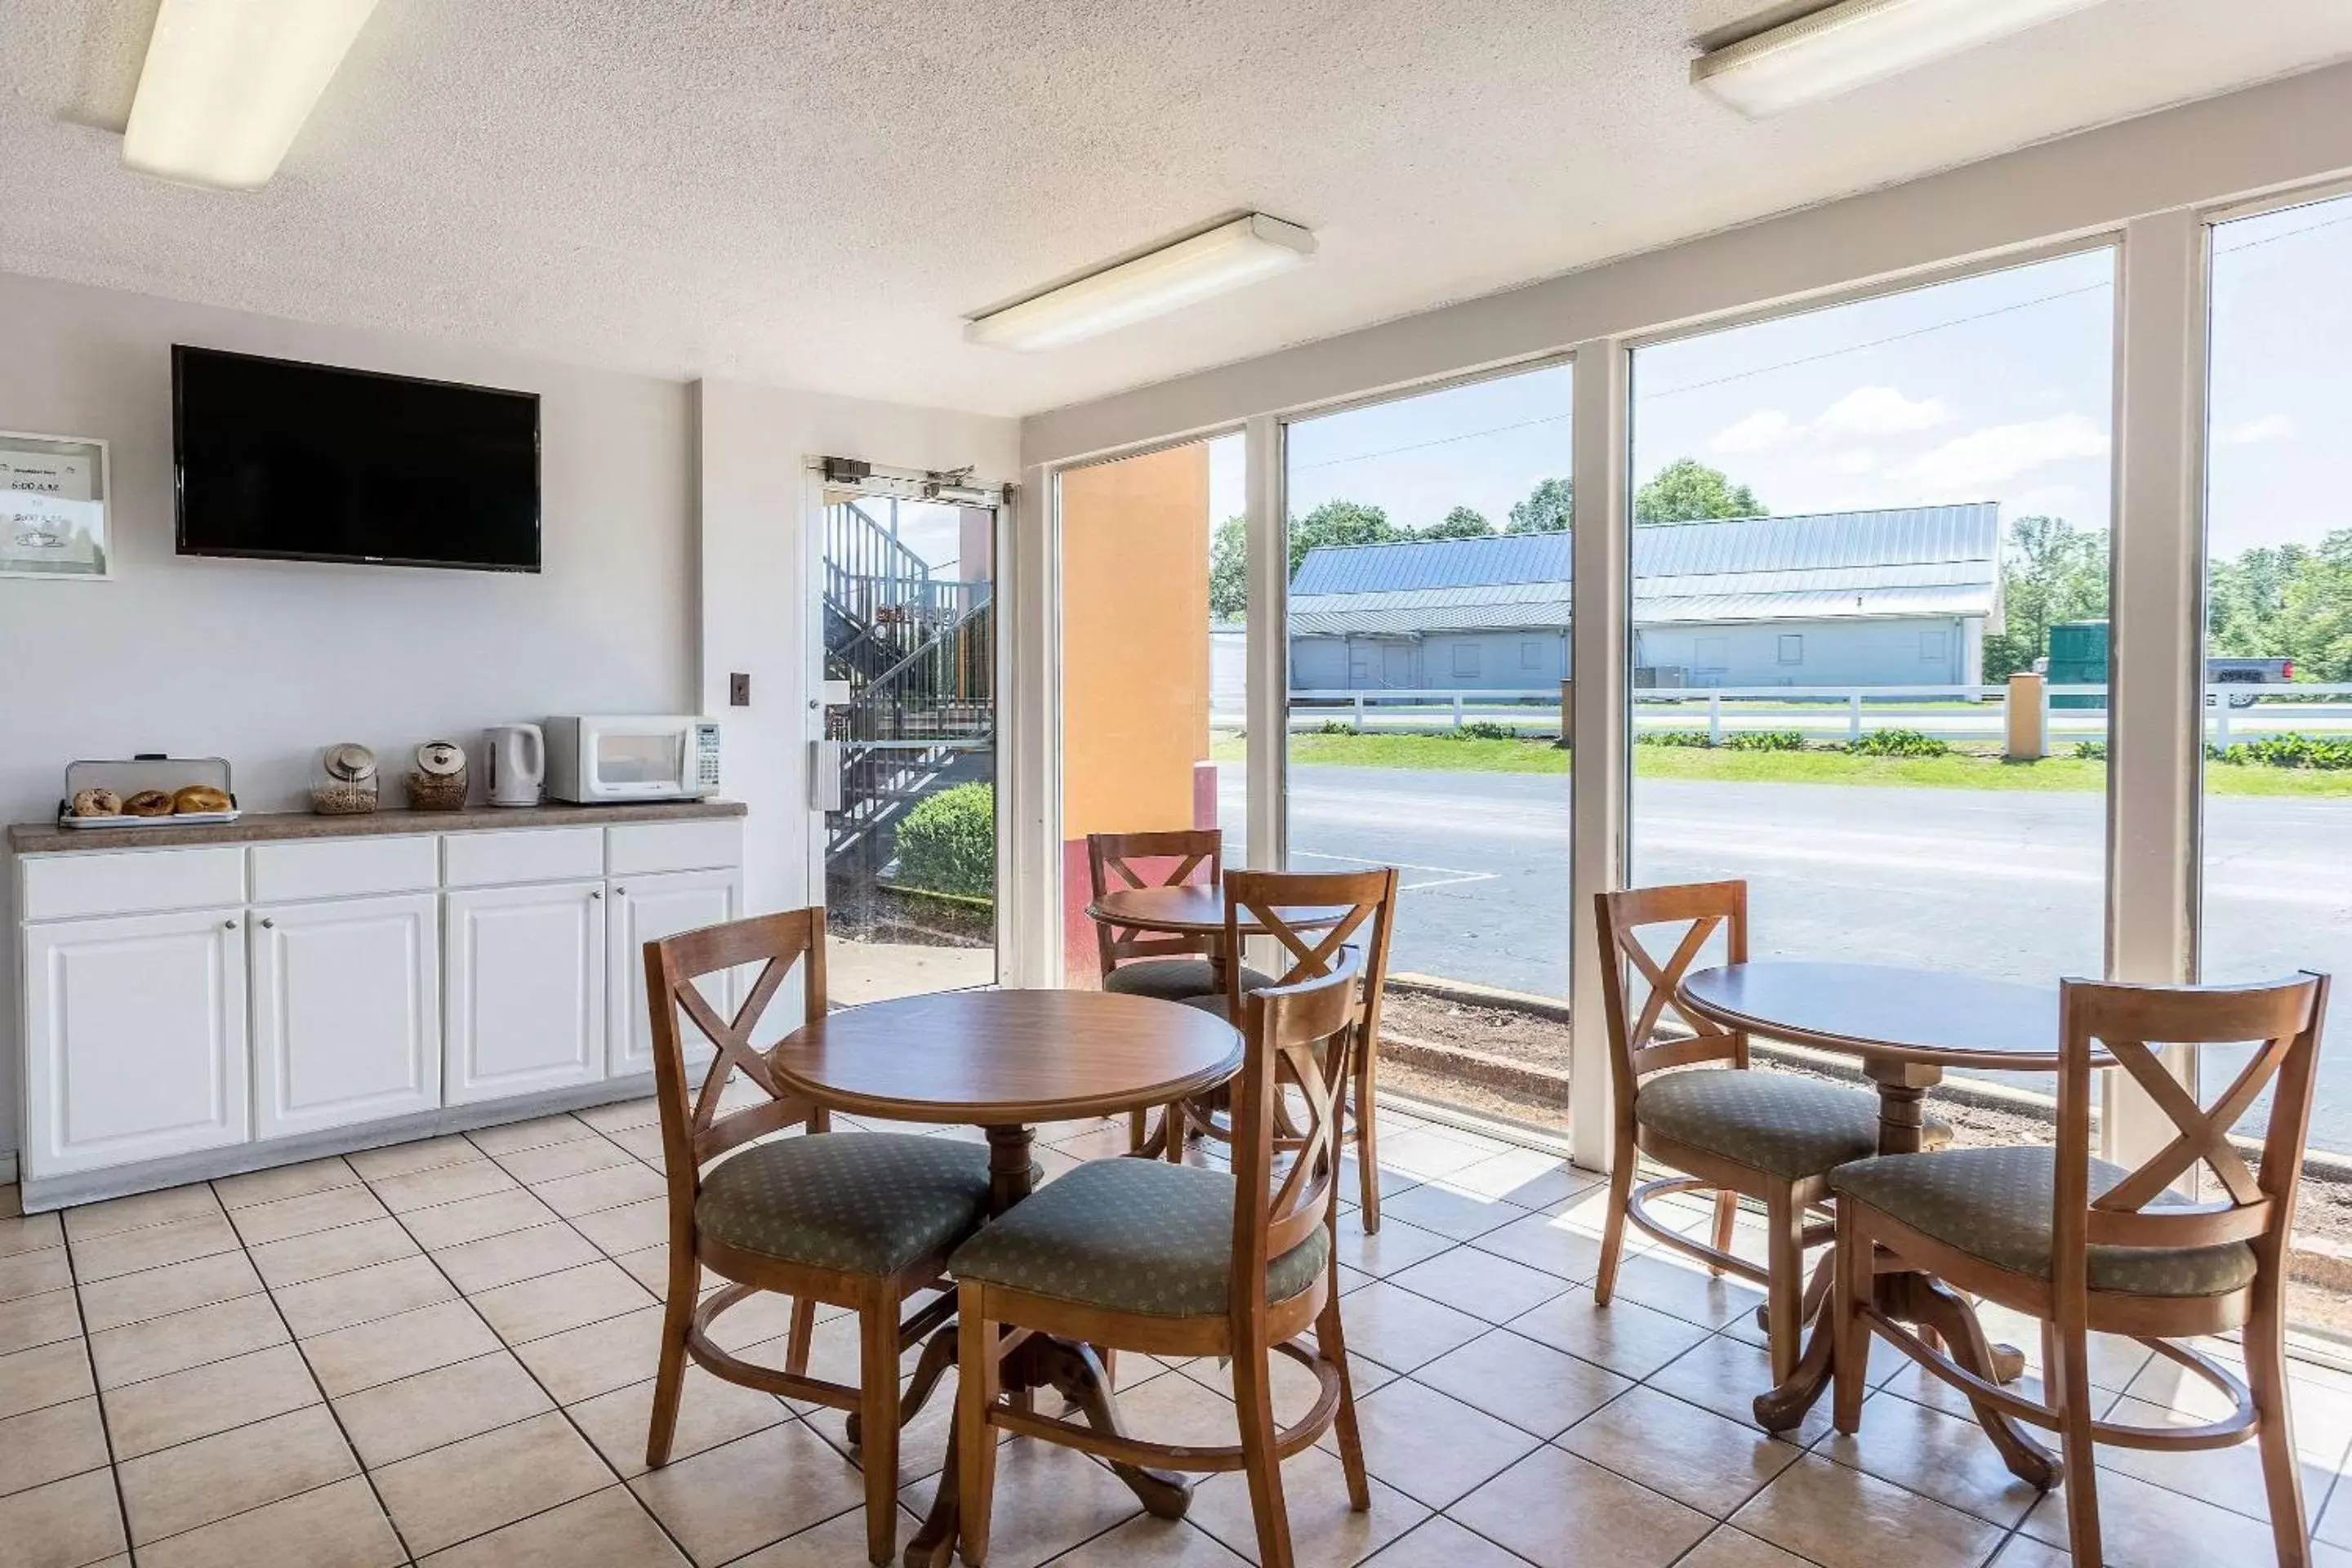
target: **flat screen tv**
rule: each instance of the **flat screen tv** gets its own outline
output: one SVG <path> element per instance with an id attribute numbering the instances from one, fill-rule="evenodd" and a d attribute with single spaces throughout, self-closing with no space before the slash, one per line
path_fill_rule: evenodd
<path id="1" fill-rule="evenodd" d="M 179 553 L 532 572 L 541 568 L 537 395 L 441 383 L 177 345 L 173 349 L 177 547 Z"/>

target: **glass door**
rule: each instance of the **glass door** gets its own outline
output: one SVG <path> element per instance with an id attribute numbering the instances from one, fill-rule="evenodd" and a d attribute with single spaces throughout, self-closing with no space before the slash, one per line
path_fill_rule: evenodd
<path id="1" fill-rule="evenodd" d="M 994 577 L 997 507 L 941 504 L 827 485 L 824 493 L 820 585 L 823 737 L 813 763 L 823 808 L 814 847 L 829 922 L 828 994 L 835 1005 L 993 984 L 998 976 L 997 640 Z"/>

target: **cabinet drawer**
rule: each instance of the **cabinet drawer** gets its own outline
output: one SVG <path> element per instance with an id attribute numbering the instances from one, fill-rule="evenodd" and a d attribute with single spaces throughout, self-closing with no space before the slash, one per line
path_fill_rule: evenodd
<path id="1" fill-rule="evenodd" d="M 452 834 L 444 837 L 446 883 L 451 889 L 601 878 L 604 870 L 604 829 L 593 826 L 481 831 Z"/>
<path id="2" fill-rule="evenodd" d="M 638 874 L 662 871 L 727 868 L 740 865 L 742 857 L 740 819 L 728 818 L 614 826 L 606 829 L 609 874 Z"/>
<path id="3" fill-rule="evenodd" d="M 250 849 L 254 902 L 270 903 L 435 889 L 438 884 L 439 865 L 435 837 L 423 835 L 257 845 Z"/>
<path id="4" fill-rule="evenodd" d="M 173 849 L 110 851 L 27 858 L 20 860 L 24 919 L 38 921 L 241 905 L 247 901 L 245 850 L 237 846 L 212 846 Z"/>

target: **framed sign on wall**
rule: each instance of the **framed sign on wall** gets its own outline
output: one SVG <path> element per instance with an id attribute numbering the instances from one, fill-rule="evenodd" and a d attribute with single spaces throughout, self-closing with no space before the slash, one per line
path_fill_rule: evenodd
<path id="1" fill-rule="evenodd" d="M 103 579 L 110 575 L 110 483 L 107 444 L 101 440 L 0 432 L 0 576 Z"/>

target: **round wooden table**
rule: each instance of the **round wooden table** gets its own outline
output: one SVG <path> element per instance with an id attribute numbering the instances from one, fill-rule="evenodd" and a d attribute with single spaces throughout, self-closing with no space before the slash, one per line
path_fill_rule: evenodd
<path id="1" fill-rule="evenodd" d="M 1108 891 L 1087 905 L 1087 915 L 1098 922 L 1125 929 L 1213 939 L 1208 954 L 1213 974 L 1222 988 L 1227 963 L 1239 960 L 1224 951 L 1222 940 L 1226 930 L 1224 892 L 1220 884 L 1182 884 Z M 1353 911 L 1339 906 L 1276 907 L 1280 919 L 1295 931 L 1327 930 L 1343 921 Z M 1236 929 L 1243 937 L 1271 935 L 1270 930 L 1247 909 L 1236 910 Z"/>
<path id="2" fill-rule="evenodd" d="M 1925 1092 L 1951 1067 L 2002 1071 L 2056 1071 L 2060 1064 L 2058 988 L 1978 978 L 1952 973 L 1851 963 L 1767 961 L 1695 970 L 1677 986 L 1677 1000 L 1688 1012 L 1728 1028 L 1856 1058 L 1879 1093 L 1881 1153 L 1916 1153 L 1922 1149 Z M 1980 1376 L 2009 1383 L 2022 1371 L 2020 1352 L 1988 1342 L 1969 1303 L 1933 1278 L 1917 1272 L 1878 1274 L 1879 1305 L 1891 1316 L 1918 1324 L 1942 1338 L 1957 1361 Z M 1830 1325 L 1825 1311 L 1818 1316 L 1798 1368 L 1787 1382 L 1755 1399 L 1755 1417 L 1769 1431 L 1797 1426 L 1835 1373 Z M 2011 1472 L 2041 1488 L 2054 1484 L 2063 1471 L 2055 1456 L 1997 1411 L 1979 1403 L 1975 1411 Z M 2094 1057 L 2095 1067 L 2114 1066 L 2103 1052 Z"/>
<path id="3" fill-rule="evenodd" d="M 863 1119 L 971 1124 L 985 1129 L 990 1153 L 992 1209 L 1001 1213 L 1034 1191 L 1033 1124 L 1111 1114 L 1165 1104 L 1219 1087 L 1239 1070 L 1244 1056 L 1239 1032 L 1210 1012 L 1153 998 L 1088 991 L 975 990 L 910 997 L 846 1008 L 794 1031 L 770 1049 L 767 1059 L 782 1087 L 830 1109 Z M 1063 1394 L 1099 1429 L 1116 1430 L 1118 1416 L 1101 1360 L 1089 1348 L 1036 1334 L 1003 1359 L 1004 1386 L 1014 1393 L 1048 1386 Z M 925 1522 L 904 1553 L 908 1568 L 944 1568 L 955 1548 L 958 1524 L 955 1439 L 951 1434 L 940 1489 Z M 950 1323 L 928 1340 L 900 1410 L 902 1422 L 918 1413 L 956 1358 L 955 1326 Z M 1152 1512 L 1175 1519 L 1190 1505 L 1190 1484 L 1181 1476 L 1126 1466 L 1112 1467 Z"/>

